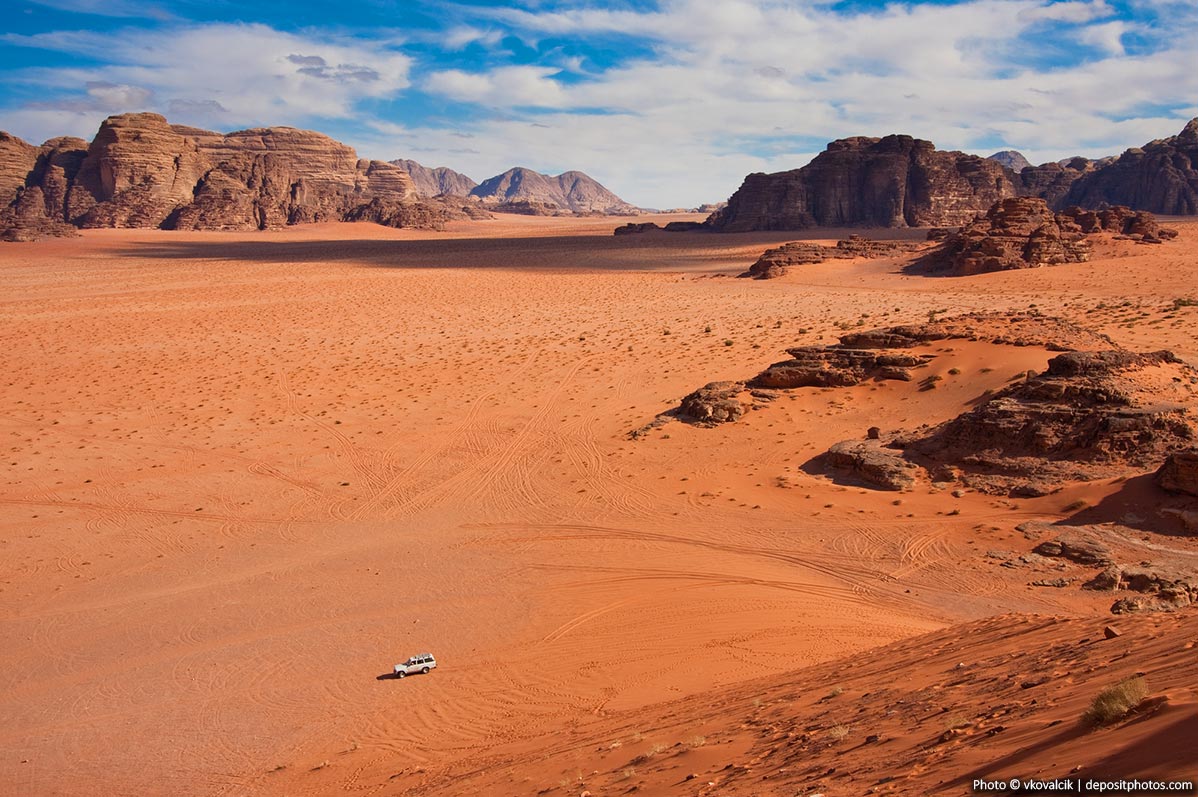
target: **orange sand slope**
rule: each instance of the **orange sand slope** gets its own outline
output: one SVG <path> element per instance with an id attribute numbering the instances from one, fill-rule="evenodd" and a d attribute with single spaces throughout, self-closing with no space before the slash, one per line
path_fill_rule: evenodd
<path id="1" fill-rule="evenodd" d="M 1111 507 L 1120 484 L 1073 485 L 1047 498 L 1012 500 L 934 490 L 896 496 L 833 483 L 800 467 L 830 444 L 877 425 L 892 429 L 947 419 L 1015 374 L 1045 365 L 1050 351 L 948 341 L 927 349 L 943 382 L 929 394 L 906 382 L 798 392 L 730 426 L 707 430 L 671 421 L 636 442 L 627 437 L 701 383 L 755 374 L 793 344 L 831 342 L 842 329 L 917 321 L 929 313 L 1036 307 L 1097 327 L 1132 349 L 1165 348 L 1198 360 L 1193 308 L 1172 308 L 1198 280 L 1198 223 L 1182 222 L 1180 240 L 1157 248 L 1129 246 L 1100 262 L 951 281 L 905 276 L 898 261 L 835 261 L 764 283 L 728 279 L 789 234 L 612 236 L 610 219 L 508 218 L 459 224 L 448 233 L 407 232 L 364 225 L 322 225 L 261 234 L 86 231 L 82 238 L 0 248 L 6 288 L 0 342 L 5 450 L 0 525 L 0 782 L 15 795 L 424 793 L 474 787 L 471 777 L 522 755 L 519 774 L 543 788 L 562 781 L 560 758 L 539 765 L 538 752 L 597 722 L 691 710 L 680 724 L 709 722 L 710 704 L 657 704 L 832 660 L 960 622 L 1011 611 L 1100 616 L 1110 597 L 1028 586 L 1028 576 L 985 557 L 989 549 L 1025 552 L 1031 545 L 1013 526 L 1027 519 L 1058 519 L 1076 501 Z M 442 665 L 429 677 L 377 681 L 396 661 L 429 649 Z M 491 775 L 483 793 L 529 794 L 530 782 Z"/>

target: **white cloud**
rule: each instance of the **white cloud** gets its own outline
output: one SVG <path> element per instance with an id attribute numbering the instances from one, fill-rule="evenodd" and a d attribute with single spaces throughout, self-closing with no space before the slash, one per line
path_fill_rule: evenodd
<path id="1" fill-rule="evenodd" d="M 422 87 L 491 109 L 539 107 L 536 116 L 488 118 L 470 125 L 483 151 L 457 160 L 478 179 L 518 162 L 545 170 L 583 168 L 631 201 L 656 207 L 690 204 L 727 197 L 748 171 L 797 168 L 817 143 L 846 136 L 902 132 L 930 139 L 941 147 L 988 153 L 1008 145 L 1054 159 L 1074 154 L 1112 154 L 1149 139 L 1176 133 L 1182 122 L 1159 108 L 1190 106 L 1198 92 L 1198 40 L 1193 29 L 1171 29 L 1156 53 L 1128 56 L 1123 36 L 1139 27 L 1119 18 L 1106 0 L 974 0 L 950 6 L 894 4 L 874 12 L 847 15 L 823 6 L 762 0 L 663 0 L 657 10 L 641 13 L 590 8 L 553 11 L 490 9 L 482 16 L 525 37 L 636 35 L 651 44 L 656 54 L 574 80 L 544 67 L 438 71 Z M 1050 22 L 1059 57 L 1078 41 L 1103 54 L 1100 60 L 1046 68 L 1034 65 L 1041 54 L 1035 37 Z M 394 141 L 392 145 L 417 148 L 453 165 L 449 143 L 438 142 L 434 130 Z"/>
<path id="2" fill-rule="evenodd" d="M 106 114 L 132 110 L 127 98 L 140 95 L 142 109 L 173 113 L 171 121 L 217 127 L 252 124 L 304 124 L 315 117 L 346 118 L 355 115 L 361 100 L 393 97 L 409 86 L 410 58 L 382 42 L 301 35 L 278 31 L 263 25 L 213 24 L 151 31 L 138 29 L 101 33 L 82 31 L 2 37 L 7 43 L 95 58 L 106 62 L 104 66 L 22 70 L 16 77 L 65 98 L 44 101 L 35 107 L 4 113 L 16 134 L 33 138 L 60 134 L 37 123 L 62 119 L 49 111 L 87 111 L 82 102 L 94 109 L 92 130 Z M 71 94 L 88 85 L 122 86 L 126 99 L 111 90 L 107 98 L 97 96 L 90 88 L 84 95 Z"/>
<path id="3" fill-rule="evenodd" d="M 1032 21 L 1057 21 L 1075 23 L 1084 23 L 1099 19 L 1109 18 L 1115 13 L 1105 0 L 1067 0 L 1063 2 L 1055 2 L 1024 11 L 1022 15 L 1024 19 Z"/>
<path id="4" fill-rule="evenodd" d="M 104 34 L 64 32 L 31 37 L 0 36 L 5 42 L 59 50 L 109 63 L 104 67 L 22 71 L 16 76 L 69 98 L 5 113 L 5 123 L 18 135 L 91 132 L 104 113 L 126 110 L 131 102 L 164 112 L 173 120 L 226 130 L 251 124 L 289 124 L 320 128 L 331 118 L 360 122 L 341 136 L 371 158 L 411 157 L 485 178 L 517 163 L 553 173 L 574 167 L 589 172 L 630 201 L 651 206 L 679 206 L 726 198 L 749 171 L 797 168 L 832 138 L 902 132 L 933 140 L 940 147 L 988 153 L 1000 148 L 1022 148 L 1035 160 L 1117 153 L 1126 147 L 1178 132 L 1198 93 L 1198 15 L 1168 0 L 1131 0 L 1132 14 L 1106 0 L 968 0 L 954 4 L 894 3 L 866 13 L 837 12 L 834 3 L 785 0 L 662 0 L 652 11 L 610 10 L 592 6 L 547 10 L 532 2 L 517 9 L 455 5 L 455 23 L 443 31 L 404 31 L 407 40 L 440 48 L 441 56 L 415 66 L 394 39 L 286 33 L 258 25 L 209 25 Z M 635 40 L 639 55 L 602 68 L 580 51 L 547 46 L 531 64 L 489 48 L 490 67 L 464 67 L 457 53 L 477 42 L 492 48 L 511 35 L 529 42 L 558 37 L 619 53 L 626 36 Z M 363 114 L 370 101 L 402 97 L 410 85 L 472 111 L 444 122 Z M 1163 28 L 1153 14 L 1173 10 Z"/>
<path id="5" fill-rule="evenodd" d="M 425 82 L 424 89 L 435 94 L 440 94 L 455 100 L 507 107 L 517 106 L 558 107 L 567 103 L 566 92 L 561 84 L 551 78 L 562 70 L 550 67 L 530 66 L 507 66 L 480 73 L 470 73 L 459 70 L 448 70 L 431 73 Z"/>

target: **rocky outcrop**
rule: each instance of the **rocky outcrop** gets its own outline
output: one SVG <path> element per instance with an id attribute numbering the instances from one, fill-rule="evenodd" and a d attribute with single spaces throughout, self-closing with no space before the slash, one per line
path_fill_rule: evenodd
<path id="1" fill-rule="evenodd" d="M 429 168 L 413 160 L 401 159 L 389 162 L 404 170 L 411 177 L 417 196 L 429 198 L 442 195 L 467 196 L 479 184 L 465 175 L 446 167 Z"/>
<path id="2" fill-rule="evenodd" d="M 909 455 L 931 467 L 931 463 L 954 468 L 963 482 L 984 492 L 1043 496 L 1065 481 L 1095 479 L 1158 466 L 1169 454 L 1192 447 L 1198 438 L 1198 372 L 1166 351 L 1142 354 L 1123 351 L 1067 352 L 1051 359 L 1045 372 L 1010 385 L 975 408 L 926 432 L 909 435 L 899 443 Z"/>
<path id="3" fill-rule="evenodd" d="M 1152 214 L 1120 207 L 1091 212 L 1074 207 L 1054 213 L 1044 200 L 1030 197 L 1012 197 L 997 202 L 987 212 L 944 240 L 940 247 L 921 261 L 920 265 L 932 272 L 959 276 L 1088 261 L 1092 251 L 1091 235 L 1107 232 L 1146 243 L 1158 243 L 1177 235 L 1176 231 L 1159 226 Z"/>
<path id="4" fill-rule="evenodd" d="M 702 424 L 711 425 L 736 421 L 752 408 L 752 398 L 743 382 L 723 381 L 710 383 L 686 396 L 682 401 L 678 411 L 681 416 Z"/>
<path id="5" fill-rule="evenodd" d="M 1198 447 L 1185 450 L 1177 451 L 1170 454 L 1155 475 L 1155 481 L 1162 489 L 1172 492 L 1198 496 Z"/>
<path id="6" fill-rule="evenodd" d="M 772 279 L 785 275 L 791 267 L 822 263 L 835 253 L 831 247 L 804 241 L 796 241 L 766 250 L 746 271 L 737 276 L 744 278 L 761 279 Z"/>
<path id="7" fill-rule="evenodd" d="M 1015 150 L 1004 150 L 995 153 L 987 157 L 987 160 L 994 161 L 1016 173 L 1020 173 L 1024 169 L 1032 165 L 1023 154 Z"/>
<path id="8" fill-rule="evenodd" d="M 773 364 L 748 382 L 749 388 L 790 389 L 805 387 L 846 387 L 856 385 L 869 379 L 912 381 L 910 369 L 924 366 L 933 358 L 929 355 L 915 355 L 904 352 L 891 352 L 833 346 L 813 346 L 787 349 L 792 358 Z"/>
<path id="9" fill-rule="evenodd" d="M 27 177 L 33 170 L 39 155 L 38 149 L 19 138 L 0 130 L 0 203 L 7 205 L 16 199 L 19 190 L 25 187 Z"/>
<path id="10" fill-rule="evenodd" d="M 882 489 L 898 491 L 911 489 L 915 485 L 918 466 L 904 458 L 901 452 L 887 447 L 878 440 L 867 439 L 844 441 L 833 445 L 823 457 L 825 467 L 840 474 Z"/>
<path id="11" fill-rule="evenodd" d="M 537 203 L 546 207 L 576 213 L 615 215 L 634 215 L 638 212 L 635 207 L 624 201 L 589 176 L 579 171 L 568 171 L 556 176 L 545 175 L 522 167 L 517 167 L 481 182 L 469 194 L 489 204 L 512 207 L 514 203 Z"/>
<path id="12" fill-rule="evenodd" d="M 935 356 L 901 351 L 920 344 L 949 339 L 965 339 L 1020 346 L 1038 345 L 1065 351 L 1090 346 L 1115 347 L 1108 337 L 1082 329 L 1064 320 L 1030 314 L 977 313 L 957 317 L 934 320 L 922 325 L 903 325 L 843 335 L 838 345 L 797 347 L 786 350 L 791 358 L 773 364 L 746 382 L 722 382 L 709 384 L 685 398 L 679 414 L 706 422 L 718 414 L 720 422 L 737 420 L 741 414 L 730 401 L 741 403 L 774 398 L 772 391 L 805 388 L 850 387 L 871 380 L 914 381 L 913 370 L 926 366 Z"/>
<path id="13" fill-rule="evenodd" d="M 654 231 L 664 231 L 661 226 L 652 222 L 647 222 L 641 223 L 631 222 L 614 228 L 613 234 L 617 236 L 621 236 L 644 233 Z"/>
<path id="14" fill-rule="evenodd" d="M 1165 215 L 1198 215 L 1198 119 L 1194 119 L 1176 136 L 1154 141 L 1137 148 L 1128 149 L 1116 160 L 1082 176 L 1072 184 L 1062 204 L 1094 208 L 1110 205 L 1121 205 Z"/>
<path id="15" fill-rule="evenodd" d="M 879 329 L 847 333 L 839 337 L 841 346 L 863 348 L 905 348 L 941 340 L 960 339 L 1016 346 L 1041 346 L 1053 351 L 1069 351 L 1117 348 L 1111 338 L 1060 318 L 1029 313 L 973 313 L 945 318 L 936 318 L 925 323 L 893 326 Z"/>
<path id="16" fill-rule="evenodd" d="M 1108 567 L 1114 564 L 1113 554 L 1110 548 L 1095 537 L 1078 532 L 1062 535 L 1052 540 L 1041 543 L 1033 549 L 1034 553 L 1046 557 L 1067 559 L 1076 563 L 1088 566 Z"/>
<path id="17" fill-rule="evenodd" d="M 1035 166 L 1028 166 L 1018 172 L 1022 184 L 1021 195 L 1043 198 L 1053 209 L 1059 209 L 1065 206 L 1065 200 L 1074 183 L 1100 166 L 1102 162 L 1079 157 L 1059 162 L 1051 162 Z"/>
<path id="18" fill-rule="evenodd" d="M 1195 118 L 1179 135 L 1130 149 L 1118 158 L 1091 160 L 1079 157 L 1032 167 L 1017 151 L 998 152 L 986 159 L 955 151 L 939 151 L 929 142 L 898 134 L 879 138 L 853 137 L 831 142 L 825 151 L 803 168 L 771 174 L 756 173 L 747 176 L 726 207 L 713 213 L 706 222 L 714 231 L 732 231 L 804 229 L 820 226 L 931 227 L 959 227 L 1003 198 L 1022 196 L 1044 199 L 1053 211 L 1073 206 L 1099 210 L 1114 205 L 1168 215 L 1198 215 L 1198 122 Z"/>
<path id="19" fill-rule="evenodd" d="M 712 214 L 705 223 L 714 230 L 729 231 L 805 229 L 818 226 L 868 226 L 883 227 L 960 226 L 1000 199 L 1020 193 L 1016 175 L 996 162 L 956 151 L 938 151 L 932 143 L 900 134 L 881 138 L 856 137 L 834 141 L 808 165 L 788 172 L 749 175 L 724 208 Z"/>
<path id="20" fill-rule="evenodd" d="M 76 139 L 53 139 L 34 151 L 31 166 L 29 146 L 0 139 L 0 189 L 17 186 L 0 215 L 0 229 L 6 237 L 35 237 L 74 227 L 145 227 L 216 230 L 260 229 L 307 222 L 367 219 L 404 226 L 436 226 L 462 214 L 447 203 L 419 204 L 410 176 L 404 170 L 385 162 L 359 159 L 353 149 L 318 133 L 284 127 L 254 129 L 225 134 L 169 124 L 158 114 L 142 113 L 108 117 L 90 145 Z M 13 175 L 27 165 L 21 186 Z"/>
<path id="21" fill-rule="evenodd" d="M 515 200 L 496 203 L 483 203 L 485 207 L 499 213 L 533 216 L 568 216 L 573 215 L 572 211 L 565 209 L 554 203 L 528 199 Z"/>
<path id="22" fill-rule="evenodd" d="M 835 247 L 829 247 L 805 241 L 790 242 L 765 251 L 762 255 L 749 269 L 737 276 L 744 278 L 771 279 L 784 275 L 790 267 L 820 263 L 830 259 L 849 259 L 862 258 L 869 259 L 895 256 L 916 250 L 921 244 L 904 241 L 877 241 L 857 235 L 850 235 L 848 239 L 838 241 Z"/>
<path id="23" fill-rule="evenodd" d="M 87 144 L 83 140 L 69 137 L 52 139 L 35 149 L 19 139 L 0 133 L 0 241 L 28 241 L 48 237 L 77 235 L 75 227 L 63 221 L 70 213 L 71 188 L 87 151 Z"/>

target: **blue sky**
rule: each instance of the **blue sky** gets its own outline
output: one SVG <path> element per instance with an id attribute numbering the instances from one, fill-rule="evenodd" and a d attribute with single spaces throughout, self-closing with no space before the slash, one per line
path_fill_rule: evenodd
<path id="1" fill-rule="evenodd" d="M 346 3 L 111 0 L 8 0 L 0 41 L 0 127 L 35 143 L 59 134 L 91 137 L 105 115 L 134 110 L 156 110 L 175 122 L 226 131 L 270 124 L 313 128 L 355 146 L 362 156 L 451 166 L 479 180 L 517 164 L 553 173 L 581 168 L 629 201 L 652 207 L 691 206 L 728 197 L 746 173 L 799 167 L 836 137 L 902 132 L 980 154 L 1016 147 L 1035 162 L 1075 155 L 1100 156 L 1177 132 L 1198 108 L 1198 4 L 1191 0 L 631 0 L 597 3 L 574 0 L 530 0 L 503 3 L 370 0 Z"/>

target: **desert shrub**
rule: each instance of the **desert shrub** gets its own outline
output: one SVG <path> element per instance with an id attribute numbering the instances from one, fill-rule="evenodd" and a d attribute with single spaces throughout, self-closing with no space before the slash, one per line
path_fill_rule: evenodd
<path id="1" fill-rule="evenodd" d="M 1100 692 L 1083 715 L 1083 720 L 1086 724 L 1096 726 L 1110 723 L 1125 716 L 1147 696 L 1148 688 L 1145 679 L 1139 675 L 1124 680 Z"/>

